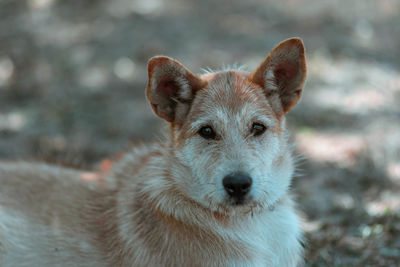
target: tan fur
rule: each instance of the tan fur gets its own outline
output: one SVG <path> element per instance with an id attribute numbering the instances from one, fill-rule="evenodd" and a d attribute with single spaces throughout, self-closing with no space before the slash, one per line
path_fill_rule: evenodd
<path id="1" fill-rule="evenodd" d="M 288 190 L 294 166 L 282 116 L 298 101 L 304 81 L 305 70 L 304 53 L 300 39 L 290 39 L 279 45 L 254 73 L 232 70 L 196 76 L 176 61 L 165 57 L 153 58 L 149 64 L 149 81 L 146 93 L 156 114 L 171 123 L 171 133 L 164 142 L 140 146 L 114 161 L 105 160 L 97 173 L 87 172 L 35 163 L 17 162 L 0 163 L 0 266 L 294 266 L 301 262 L 301 233 L 295 209 Z M 243 205 L 230 205 L 220 179 L 234 171 L 248 171 L 254 180 L 251 194 Z M 205 124 L 211 124 L 219 134 L 214 140 L 206 140 L 199 136 L 198 129 Z M 262 122 L 268 125 L 266 133 L 260 138 L 250 135 L 252 122 Z M 282 87 L 268 88 L 267 78 Z M 276 74 L 275 78 L 263 76 L 269 71 Z M 283 60 L 283 70 L 274 53 Z M 270 90 L 276 90 L 277 98 L 271 97 Z M 293 81 L 279 81 L 283 76 Z M 293 52 L 285 57 L 285 50 Z M 280 70 L 273 69 L 278 64 Z"/>

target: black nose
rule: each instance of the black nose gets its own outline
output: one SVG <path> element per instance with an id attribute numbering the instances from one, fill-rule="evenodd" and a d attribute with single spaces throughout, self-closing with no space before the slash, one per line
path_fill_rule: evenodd
<path id="1" fill-rule="evenodd" d="M 236 173 L 228 175 L 223 179 L 223 185 L 228 195 L 237 199 L 242 199 L 250 190 L 252 184 L 252 180 L 251 177 L 246 174 L 239 172 L 240 173 Z"/>

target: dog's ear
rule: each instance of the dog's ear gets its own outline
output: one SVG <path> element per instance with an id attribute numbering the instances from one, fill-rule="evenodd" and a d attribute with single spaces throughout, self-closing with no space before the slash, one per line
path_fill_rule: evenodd
<path id="1" fill-rule="evenodd" d="M 306 74 L 306 68 L 305 49 L 302 40 L 298 38 L 291 38 L 282 42 L 275 47 L 251 76 L 251 81 L 262 87 L 267 97 L 270 101 L 276 113 L 281 116 L 288 112 L 299 100 L 301 96 Z"/>
<path id="2" fill-rule="evenodd" d="M 176 60 L 166 57 L 158 56 L 150 59 L 148 65 L 148 82 L 146 90 L 147 97 L 155 113 L 160 117 L 170 122 L 174 122 L 181 123 L 189 110 L 192 101 L 196 92 L 197 91 L 206 85 L 206 82 L 192 73 Z"/>

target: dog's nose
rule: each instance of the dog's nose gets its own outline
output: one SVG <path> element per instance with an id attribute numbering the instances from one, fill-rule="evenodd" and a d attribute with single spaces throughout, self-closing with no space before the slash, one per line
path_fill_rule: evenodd
<path id="1" fill-rule="evenodd" d="M 229 196 L 239 199 L 243 198 L 250 190 L 252 183 L 252 178 L 246 174 L 244 173 L 238 172 L 240 173 L 236 173 L 228 175 L 223 179 L 223 185 L 225 189 Z"/>

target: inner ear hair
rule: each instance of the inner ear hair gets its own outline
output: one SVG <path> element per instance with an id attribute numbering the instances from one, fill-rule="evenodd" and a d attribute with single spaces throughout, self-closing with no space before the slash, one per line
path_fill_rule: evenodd
<path id="1" fill-rule="evenodd" d="M 179 62 L 170 58 L 161 56 L 151 58 L 148 64 L 148 84 L 146 90 L 147 97 L 155 113 L 160 117 L 170 122 L 178 123 L 182 122 L 188 111 L 195 94 L 198 90 L 205 86 L 206 82 L 192 73 Z"/>

